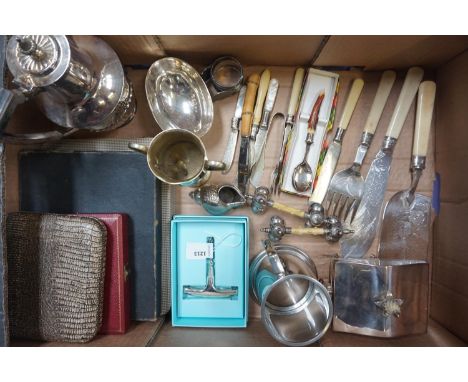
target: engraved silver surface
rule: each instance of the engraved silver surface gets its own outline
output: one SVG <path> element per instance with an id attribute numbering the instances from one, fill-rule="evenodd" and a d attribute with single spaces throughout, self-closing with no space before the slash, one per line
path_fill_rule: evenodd
<path id="1" fill-rule="evenodd" d="M 341 256 L 345 258 L 361 258 L 365 256 L 371 246 L 376 234 L 380 216 L 381 209 L 387 185 L 388 178 L 390 171 L 392 158 L 391 151 L 387 151 L 382 148 L 377 154 L 371 166 L 365 181 L 365 186 L 361 202 L 358 208 L 353 222 L 351 226 L 355 233 L 344 237 L 340 240 L 341 252 Z"/>
<path id="2" fill-rule="evenodd" d="M 432 207 L 430 198 L 419 194 L 415 194 L 412 203 L 408 203 L 408 190 L 395 193 L 385 207 L 384 213 L 378 251 L 380 258 L 393 259 L 411 259 L 426 260 L 428 254 Z"/>

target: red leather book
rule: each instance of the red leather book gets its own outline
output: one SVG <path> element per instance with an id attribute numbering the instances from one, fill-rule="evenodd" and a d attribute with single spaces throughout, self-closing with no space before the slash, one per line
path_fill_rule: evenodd
<path id="1" fill-rule="evenodd" d="M 128 329 L 130 322 L 130 298 L 128 276 L 128 255 L 127 232 L 127 216 L 124 214 L 80 214 L 78 215 L 98 218 L 104 223 L 107 229 L 107 244 L 106 267 L 104 293 L 103 316 L 102 324 L 99 334 L 124 334 Z"/>

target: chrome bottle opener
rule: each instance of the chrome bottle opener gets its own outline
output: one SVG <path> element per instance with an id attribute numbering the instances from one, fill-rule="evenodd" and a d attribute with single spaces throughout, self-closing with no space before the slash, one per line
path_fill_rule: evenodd
<path id="1" fill-rule="evenodd" d="M 213 250 L 212 257 L 206 259 L 207 267 L 207 276 L 206 285 L 201 287 L 197 286 L 183 286 L 183 293 L 190 296 L 194 297 L 217 298 L 227 298 L 232 297 L 237 295 L 238 291 L 238 287 L 216 287 L 215 282 L 215 242 L 214 237 L 207 237 L 207 243 L 213 243 Z"/>

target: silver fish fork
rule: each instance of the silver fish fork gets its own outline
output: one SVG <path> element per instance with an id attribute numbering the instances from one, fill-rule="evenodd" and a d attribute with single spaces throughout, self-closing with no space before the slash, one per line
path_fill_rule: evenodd
<path id="1" fill-rule="evenodd" d="M 361 201 L 364 190 L 364 179 L 360 172 L 361 167 L 373 138 L 376 129 L 397 74 L 393 71 L 385 71 L 382 76 L 362 134 L 361 141 L 356 153 L 352 166 L 335 174 L 331 180 L 329 186 L 324 202 L 324 206 L 328 216 L 337 216 L 346 222 L 349 217 L 349 222 L 352 222 Z"/>

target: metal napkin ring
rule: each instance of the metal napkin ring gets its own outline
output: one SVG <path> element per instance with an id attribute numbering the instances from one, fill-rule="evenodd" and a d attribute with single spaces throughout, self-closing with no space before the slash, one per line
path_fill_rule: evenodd
<path id="1" fill-rule="evenodd" d="M 222 99 L 239 91 L 242 85 L 244 78 L 243 69 L 241 64 L 236 58 L 229 56 L 224 56 L 219 58 L 218 58 L 209 66 L 204 69 L 201 75 L 208 88 L 213 101 Z"/>

